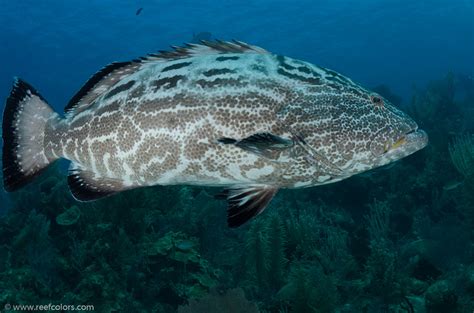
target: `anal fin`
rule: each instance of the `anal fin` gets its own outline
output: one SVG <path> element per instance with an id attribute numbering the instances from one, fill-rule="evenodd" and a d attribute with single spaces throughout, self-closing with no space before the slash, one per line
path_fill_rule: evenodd
<path id="1" fill-rule="evenodd" d="M 106 197 L 118 192 L 133 188 L 129 186 L 125 186 L 121 180 L 112 178 L 102 177 L 92 171 L 78 167 L 74 164 L 71 165 L 68 176 L 68 184 L 71 192 L 75 199 L 82 201 L 91 201 Z"/>
<path id="2" fill-rule="evenodd" d="M 252 186 L 233 187 L 224 189 L 224 191 L 216 196 L 215 198 L 226 199 L 228 203 L 228 217 L 227 221 L 229 227 L 234 228 L 238 227 L 242 225 L 265 210 L 268 204 L 277 192 L 279 189 L 272 186 L 260 185 L 250 185 Z"/>

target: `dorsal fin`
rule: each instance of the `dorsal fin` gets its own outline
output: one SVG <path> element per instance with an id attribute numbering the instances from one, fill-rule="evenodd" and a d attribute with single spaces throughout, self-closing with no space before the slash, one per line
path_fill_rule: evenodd
<path id="1" fill-rule="evenodd" d="M 162 60 L 179 59 L 202 55 L 219 54 L 255 53 L 264 54 L 268 54 L 268 51 L 260 47 L 247 44 L 243 42 L 234 40 L 232 41 L 222 41 L 218 40 L 214 41 L 203 41 L 199 44 L 189 43 L 182 46 L 184 47 L 172 46 L 173 51 L 161 51 L 157 54 L 151 54 L 144 60 Z"/>
<path id="2" fill-rule="evenodd" d="M 118 82 L 120 77 L 133 73 L 139 66 L 139 62 L 132 61 L 130 62 L 115 62 L 108 65 L 93 75 L 71 99 L 65 108 L 65 114 L 76 114 L 89 105 L 100 95 Z M 120 75 L 113 75 L 114 72 L 120 72 Z"/>
<path id="3" fill-rule="evenodd" d="M 231 42 L 216 40 L 218 41 L 201 41 L 201 44 L 186 44 L 182 47 L 172 46 L 172 51 L 161 51 L 155 54 L 150 54 L 144 57 L 127 62 L 115 62 L 108 65 L 93 75 L 71 99 L 65 108 L 65 113 L 69 115 L 74 115 L 84 110 L 96 99 L 105 92 L 106 92 L 118 82 L 139 69 L 143 63 L 164 62 L 179 59 L 188 58 L 201 55 L 224 54 L 249 53 L 254 53 L 265 54 L 269 52 L 259 47 L 251 45 L 235 40 Z"/>

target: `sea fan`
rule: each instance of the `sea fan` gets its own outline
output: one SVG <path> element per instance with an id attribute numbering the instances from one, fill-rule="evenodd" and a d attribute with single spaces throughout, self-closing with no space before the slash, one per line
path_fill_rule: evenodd
<path id="1" fill-rule="evenodd" d="M 467 178 L 474 178 L 474 136 L 470 135 L 461 135 L 456 137 L 450 145 L 449 148 L 451 159 L 455 167 L 461 174 Z"/>

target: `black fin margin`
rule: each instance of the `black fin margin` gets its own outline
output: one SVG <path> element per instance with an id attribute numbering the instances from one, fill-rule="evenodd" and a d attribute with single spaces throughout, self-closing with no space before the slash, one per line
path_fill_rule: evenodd
<path id="1" fill-rule="evenodd" d="M 83 180 L 79 173 L 77 173 L 70 171 L 67 180 L 69 188 L 74 198 L 80 201 L 92 201 L 96 200 L 113 195 L 113 194 L 117 192 L 111 191 L 104 191 L 89 185 L 88 183 Z"/>
<path id="2" fill-rule="evenodd" d="M 81 88 L 70 100 L 64 109 L 65 113 L 72 111 L 77 105 L 82 98 L 87 94 L 105 77 L 114 71 L 118 69 L 129 65 L 138 60 L 123 62 L 115 62 L 108 65 L 103 68 L 97 72 L 91 77 L 87 81 Z"/>
<path id="3" fill-rule="evenodd" d="M 25 175 L 17 157 L 18 138 L 16 135 L 18 131 L 14 124 L 16 120 L 16 116 L 20 107 L 20 103 L 28 94 L 28 92 L 38 97 L 47 104 L 47 102 L 38 92 L 38 91 L 25 81 L 18 78 L 16 78 L 10 94 L 6 101 L 3 115 L 2 130 L 3 143 L 2 156 L 3 177 L 4 189 L 9 192 L 14 191 L 26 185 L 43 173 L 46 168 L 41 169 L 32 174 Z"/>
<path id="4" fill-rule="evenodd" d="M 251 186 L 249 187 L 225 188 L 222 193 L 216 195 L 216 199 L 227 199 L 228 205 L 228 219 L 227 217 L 228 226 L 232 228 L 236 228 L 244 224 L 265 210 L 265 209 L 278 190 L 277 188 L 266 186 Z"/>

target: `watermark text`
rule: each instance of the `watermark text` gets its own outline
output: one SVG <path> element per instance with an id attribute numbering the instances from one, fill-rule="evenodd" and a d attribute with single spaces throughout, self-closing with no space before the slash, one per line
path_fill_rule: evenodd
<path id="1" fill-rule="evenodd" d="M 0 312 L 19 311 L 61 311 L 95 311 L 94 305 L 86 304 L 73 305 L 67 304 L 51 304 L 53 303 L 45 304 L 12 304 L 8 303 L 3 306 L 3 311 Z"/>

